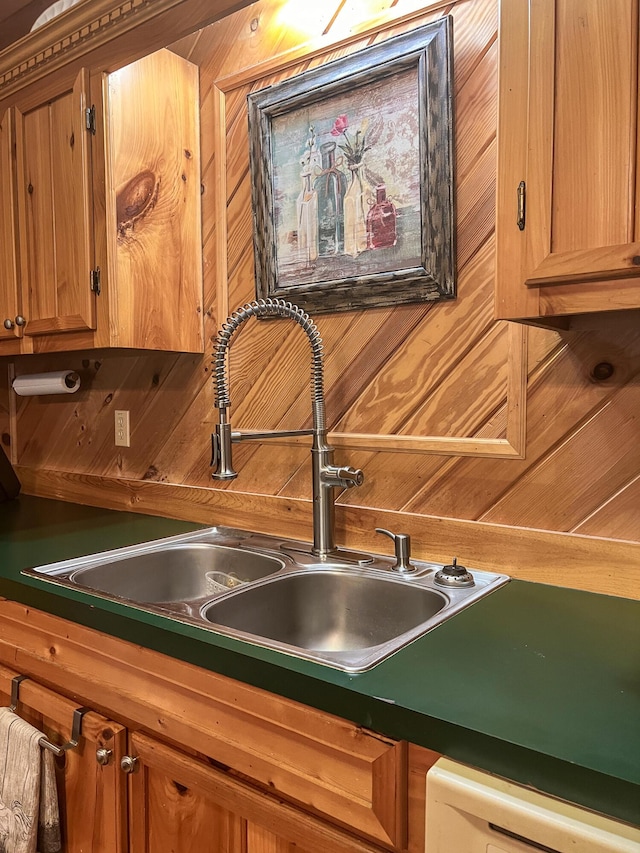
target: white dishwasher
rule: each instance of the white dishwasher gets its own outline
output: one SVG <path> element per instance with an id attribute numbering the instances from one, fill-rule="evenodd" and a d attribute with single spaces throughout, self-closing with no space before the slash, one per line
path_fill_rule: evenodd
<path id="1" fill-rule="evenodd" d="M 437 761 L 427 774 L 426 853 L 574 853 L 640 853 L 640 830 L 504 780 L 444 758 Z"/>

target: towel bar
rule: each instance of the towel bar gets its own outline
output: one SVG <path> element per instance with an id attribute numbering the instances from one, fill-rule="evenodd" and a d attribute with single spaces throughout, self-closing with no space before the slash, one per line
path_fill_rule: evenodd
<path id="1" fill-rule="evenodd" d="M 77 747 L 81 736 L 83 715 L 92 709 L 88 707 L 75 708 L 72 723 L 72 730 L 71 739 L 66 743 L 60 746 L 53 743 L 43 736 L 39 741 L 40 746 L 52 752 L 59 757 L 69 750 Z M 21 675 L 13 678 L 11 684 L 11 699 L 10 710 L 15 713 L 19 700 L 19 689 L 21 682 L 30 678 L 28 675 Z"/>

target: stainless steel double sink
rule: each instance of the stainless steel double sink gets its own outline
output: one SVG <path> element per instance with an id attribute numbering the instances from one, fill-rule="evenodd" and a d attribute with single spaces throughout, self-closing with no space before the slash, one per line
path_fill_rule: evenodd
<path id="1" fill-rule="evenodd" d="M 404 575 L 394 570 L 394 559 L 342 551 L 335 560 L 321 561 L 310 553 L 309 544 L 221 527 L 213 528 L 27 570 L 23 574 L 73 588 L 270 649 L 351 672 L 365 671 L 475 601 L 508 581 L 508 576 L 470 569 L 474 586 L 462 588 L 439 588 L 434 577 L 442 564 L 414 561 L 416 572 Z"/>

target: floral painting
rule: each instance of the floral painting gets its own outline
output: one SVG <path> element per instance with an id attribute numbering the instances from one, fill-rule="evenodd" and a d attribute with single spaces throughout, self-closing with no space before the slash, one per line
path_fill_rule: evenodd
<path id="1" fill-rule="evenodd" d="M 446 18 L 249 96 L 257 288 L 258 295 L 279 295 L 321 311 L 426 299 L 451 298 L 455 293 L 453 278 L 453 213 L 450 21 Z"/>
<path id="2" fill-rule="evenodd" d="M 273 119 L 272 128 L 272 151 L 277 268 L 280 284 L 325 281 L 339 274 L 345 277 L 382 272 L 420 263 L 420 184 L 418 120 L 415 101 L 417 83 L 415 68 L 378 82 Z"/>

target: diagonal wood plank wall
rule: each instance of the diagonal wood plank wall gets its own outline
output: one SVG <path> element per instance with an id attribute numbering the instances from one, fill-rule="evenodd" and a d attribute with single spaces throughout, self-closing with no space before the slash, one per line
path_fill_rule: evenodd
<path id="1" fill-rule="evenodd" d="M 525 459 L 382 450 L 348 449 L 350 433 L 504 439 L 508 417 L 509 339 L 507 324 L 493 322 L 493 302 L 497 86 L 497 0 L 417 3 L 412 0 L 367 0 L 368 17 L 345 29 L 346 16 L 355 4 L 333 1 L 317 12 L 315 39 L 287 23 L 285 0 L 264 0 L 172 46 L 174 50 L 200 66 L 201 83 L 204 279 L 208 337 L 231 309 L 254 297 L 254 278 L 246 94 L 445 14 L 454 17 L 458 299 L 442 305 L 416 305 L 318 317 L 325 345 L 328 420 L 335 431 L 348 437 L 338 442 L 338 458 L 365 469 L 366 484 L 339 497 L 345 509 L 404 513 L 415 529 L 421 516 L 462 520 L 640 542 L 640 446 L 636 416 L 640 408 L 640 332 L 633 317 L 603 318 L 595 329 L 562 334 L 534 328 L 528 331 L 527 432 Z M 117 492 L 117 481 L 167 484 L 166 501 L 154 490 L 141 509 L 200 519 L 195 505 L 203 494 L 215 522 L 217 506 L 228 509 L 237 493 L 241 526 L 251 526 L 251 507 L 271 506 L 273 527 L 305 536 L 291 503 L 311 496 L 307 445 L 300 443 L 241 444 L 233 454 L 240 476 L 232 483 L 211 483 L 209 435 L 214 423 L 209 355 L 86 353 L 30 358 L 20 364 L 21 372 L 72 367 L 81 373 L 84 389 L 71 399 L 19 400 L 11 440 L 23 480 L 30 491 L 117 505 L 136 504 L 131 491 Z M 310 426 L 308 343 L 292 323 L 253 323 L 235 338 L 231 359 L 233 423 L 237 429 Z M 131 449 L 113 447 L 114 409 L 131 410 Z M 9 443 L 8 393 L 0 387 L 0 424 L 4 445 Z M 616 369 L 609 381 L 595 381 L 593 367 L 607 361 Z M 509 558 L 496 555 L 495 561 L 509 568 Z M 347 528 L 357 516 L 344 510 Z M 577 577 L 569 584 L 595 587 Z M 570 549 L 570 536 L 558 547 Z M 257 501 L 257 495 L 282 499 Z"/>

